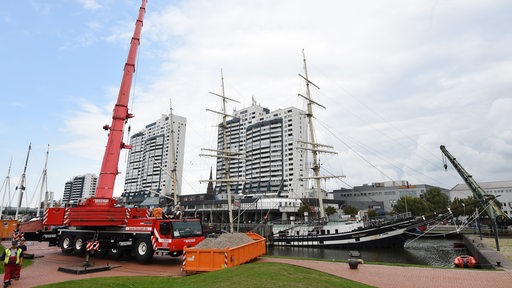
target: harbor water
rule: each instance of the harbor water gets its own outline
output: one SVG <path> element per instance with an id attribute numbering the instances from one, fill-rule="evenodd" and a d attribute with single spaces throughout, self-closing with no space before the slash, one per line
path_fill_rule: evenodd
<path id="1" fill-rule="evenodd" d="M 413 264 L 443 267 L 453 267 L 453 261 L 457 256 L 469 253 L 465 248 L 456 248 L 458 244 L 462 243 L 461 239 L 420 238 L 415 240 L 409 238 L 404 248 L 384 249 L 360 249 L 361 258 L 366 262 L 396 263 L 401 264 Z M 350 251 L 354 251 L 354 249 L 326 248 L 281 247 L 268 247 L 267 255 L 274 256 L 312 258 L 332 260 L 348 260 Z"/>

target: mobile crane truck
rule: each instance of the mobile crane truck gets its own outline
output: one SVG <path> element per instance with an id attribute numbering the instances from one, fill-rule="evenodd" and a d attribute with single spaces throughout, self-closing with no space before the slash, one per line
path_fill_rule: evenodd
<path id="1" fill-rule="evenodd" d="M 118 165 L 121 149 L 128 149 L 132 147 L 123 142 L 124 125 L 128 119 L 134 116 L 128 112 L 128 104 L 136 58 L 147 0 L 142 0 L 123 75 L 118 97 L 113 112 L 111 126 L 105 125 L 104 129 L 109 131 L 108 140 L 94 196 L 73 207 L 46 208 L 42 221 L 42 229 L 36 232 L 39 241 L 48 241 L 50 246 L 59 246 L 64 254 L 80 255 L 90 250 L 106 251 L 111 259 L 120 258 L 125 252 L 129 252 L 140 262 L 148 262 L 156 252 L 176 257 L 182 255 L 184 247 L 192 247 L 205 239 L 200 219 L 163 219 L 151 217 L 148 209 L 140 208 L 128 208 L 117 204 L 113 196 L 115 180 L 118 173 Z"/>

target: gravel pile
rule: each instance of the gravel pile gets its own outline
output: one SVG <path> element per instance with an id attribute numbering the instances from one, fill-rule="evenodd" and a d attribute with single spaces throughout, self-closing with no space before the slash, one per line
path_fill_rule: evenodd
<path id="1" fill-rule="evenodd" d="M 224 249 L 227 247 L 233 248 L 234 247 L 249 243 L 255 241 L 244 233 L 225 233 L 216 238 L 207 238 L 194 247 L 196 248 L 207 249 Z"/>

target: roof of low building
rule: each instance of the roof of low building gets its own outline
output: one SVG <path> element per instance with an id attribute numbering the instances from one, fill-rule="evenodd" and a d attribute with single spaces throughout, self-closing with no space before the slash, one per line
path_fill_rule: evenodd
<path id="1" fill-rule="evenodd" d="M 512 188 L 512 180 L 507 180 L 509 181 L 500 181 L 482 182 L 478 182 L 478 185 L 483 189 L 489 189 L 508 188 Z M 469 187 L 464 183 L 460 184 L 457 184 L 450 190 L 453 191 L 469 190 Z"/>

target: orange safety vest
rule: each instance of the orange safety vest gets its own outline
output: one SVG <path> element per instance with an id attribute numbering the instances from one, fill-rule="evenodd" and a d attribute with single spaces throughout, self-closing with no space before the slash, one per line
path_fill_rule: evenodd
<path id="1" fill-rule="evenodd" d="M 7 264 L 9 263 L 9 259 L 11 256 L 11 248 L 6 248 L 5 251 L 5 256 L 4 263 Z M 16 257 L 16 264 L 19 264 L 20 262 L 20 256 L 22 252 L 23 251 L 19 248 L 17 248 Z"/>
<path id="2" fill-rule="evenodd" d="M 153 217 L 158 218 L 162 218 L 163 214 L 163 209 L 161 208 L 154 208 L 152 212 L 153 216 Z"/>

